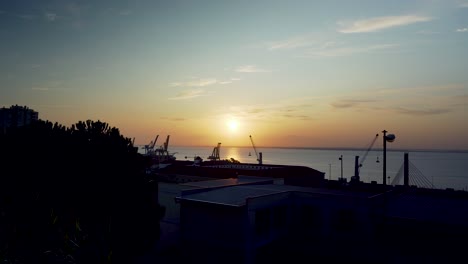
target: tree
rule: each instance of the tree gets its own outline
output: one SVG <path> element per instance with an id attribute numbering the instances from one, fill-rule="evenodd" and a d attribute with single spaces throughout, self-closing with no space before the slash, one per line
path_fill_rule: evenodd
<path id="1" fill-rule="evenodd" d="M 2 163 L 0 174 L 0 259 L 30 263 L 39 260 L 50 262 L 100 263 L 129 259 L 150 247 L 159 236 L 159 221 L 161 217 L 162 208 L 152 200 L 155 190 L 146 178 L 145 170 L 149 161 L 138 153 L 131 140 L 121 135 L 118 129 L 100 121 L 81 121 L 68 128 L 59 124 L 41 120 L 28 126 L 11 129 L 5 134 L 0 136 L 0 156 Z"/>

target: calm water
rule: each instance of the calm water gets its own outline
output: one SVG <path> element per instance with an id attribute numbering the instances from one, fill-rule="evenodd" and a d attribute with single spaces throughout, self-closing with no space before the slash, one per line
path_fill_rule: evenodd
<path id="1" fill-rule="evenodd" d="M 307 149 L 285 148 L 257 148 L 257 151 L 263 153 L 263 164 L 270 164 L 298 165 L 310 167 L 325 173 L 325 178 L 338 179 L 341 175 L 341 163 L 339 159 L 340 155 L 343 155 L 343 176 L 349 180 L 354 174 L 355 160 L 355 156 L 364 157 L 365 150 L 329 150 Z M 451 188 L 458 190 L 468 190 L 468 152 L 432 152 L 408 151 L 410 161 L 425 177 L 428 181 L 432 182 L 435 187 L 440 189 Z M 361 179 L 365 182 L 376 181 L 382 184 L 383 170 L 383 154 L 381 150 L 369 151 L 369 153 L 360 170 Z M 220 147 L 220 159 L 226 159 L 233 158 L 243 163 L 257 163 L 255 153 L 252 148 L 246 147 Z M 175 153 L 177 160 L 193 160 L 194 156 L 199 156 L 205 160 L 213 152 L 213 147 L 178 147 L 174 146 L 169 148 L 169 152 Z M 404 151 L 397 151 L 387 150 L 387 178 L 387 183 L 391 182 L 398 172 L 403 163 L 404 155 Z"/>

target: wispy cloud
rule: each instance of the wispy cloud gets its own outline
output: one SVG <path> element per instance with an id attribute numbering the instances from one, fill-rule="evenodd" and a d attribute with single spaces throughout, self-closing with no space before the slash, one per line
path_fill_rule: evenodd
<path id="1" fill-rule="evenodd" d="M 77 17 L 81 17 L 83 11 L 83 7 L 73 2 L 71 2 L 67 4 L 66 9 L 72 16 Z"/>
<path id="2" fill-rule="evenodd" d="M 47 92 L 45 91 L 55 92 L 62 91 L 66 91 L 71 90 L 65 86 L 63 81 L 59 80 L 50 80 L 45 82 L 36 84 L 36 85 L 31 87 L 31 90 L 36 91 L 40 91 Z"/>
<path id="3" fill-rule="evenodd" d="M 32 87 L 31 89 L 34 91 L 48 91 L 51 89 L 48 87 Z"/>
<path id="4" fill-rule="evenodd" d="M 345 99 L 347 100 L 338 100 L 329 104 L 335 109 L 352 109 L 362 111 L 380 111 L 391 112 L 404 115 L 415 116 L 427 116 L 438 115 L 448 113 L 454 111 L 454 106 L 445 105 L 448 107 L 434 107 L 430 108 L 422 106 L 415 106 L 409 107 L 399 106 L 395 106 L 395 104 L 399 104 L 399 102 L 388 100 L 385 101 L 375 100 Z M 419 104 L 413 99 L 406 103 L 412 104 Z M 382 105 L 378 102 L 385 102 L 390 105 Z M 373 104 L 378 103 L 380 104 Z"/>
<path id="5" fill-rule="evenodd" d="M 401 107 L 399 107 L 394 109 L 395 112 L 402 114 L 416 116 L 425 116 L 438 115 L 448 113 L 453 111 L 450 109 L 443 108 L 423 109 L 413 109 Z"/>
<path id="6" fill-rule="evenodd" d="M 468 94 L 461 94 L 463 95 L 459 95 L 452 97 L 453 101 L 454 101 L 453 106 L 456 107 L 462 107 L 464 111 L 468 106 Z"/>
<path id="7" fill-rule="evenodd" d="M 189 90 L 186 90 L 179 93 L 174 97 L 168 99 L 171 100 L 185 100 L 194 98 L 202 96 L 206 94 L 205 90 L 201 89 L 193 89 Z"/>
<path id="8" fill-rule="evenodd" d="M 240 66 L 234 70 L 237 72 L 244 73 L 259 73 L 270 72 L 269 70 L 263 69 L 258 67 L 254 65 L 246 65 L 242 66 Z"/>
<path id="9" fill-rule="evenodd" d="M 386 88 L 380 89 L 376 91 L 371 92 L 382 95 L 395 94 L 399 96 L 405 94 L 405 95 L 412 94 L 421 94 L 419 95 L 429 94 L 433 96 L 436 95 L 445 95 L 451 93 L 457 92 L 464 90 L 466 86 L 463 84 L 446 84 L 442 85 L 422 86 L 413 86 L 394 88 Z"/>
<path id="10" fill-rule="evenodd" d="M 461 28 L 456 30 L 456 32 L 468 32 L 468 28 L 466 26 L 465 28 Z"/>
<path id="11" fill-rule="evenodd" d="M 336 110 L 340 110 L 347 111 L 351 110 L 371 112 L 381 111 L 381 112 L 418 117 L 430 116 L 463 111 L 468 103 L 468 97 L 466 93 L 466 85 L 460 84 L 444 84 L 446 85 L 413 87 L 403 87 L 391 89 L 376 89 L 355 91 L 346 98 L 330 101 L 330 105 Z M 359 94 L 357 98 L 355 94 Z"/>
<path id="12" fill-rule="evenodd" d="M 103 11 L 103 14 L 107 15 L 120 16 L 128 16 L 133 14 L 133 10 L 129 9 L 119 9 L 111 7 L 107 8 Z"/>
<path id="13" fill-rule="evenodd" d="M 31 105 L 32 107 L 43 108 L 71 108 L 76 107 L 72 105 L 68 105 L 52 104 L 47 104 L 45 105 Z"/>
<path id="14" fill-rule="evenodd" d="M 468 2 L 462 2 L 464 3 L 460 3 L 459 6 L 461 8 L 468 8 Z"/>
<path id="15" fill-rule="evenodd" d="M 223 80 L 219 80 L 215 78 L 202 78 L 198 79 L 193 79 L 188 81 L 176 82 L 175 82 L 168 84 L 172 87 L 204 87 L 219 84 L 223 85 L 233 83 L 233 82 L 241 80 L 240 78 L 232 78 Z"/>
<path id="16" fill-rule="evenodd" d="M 71 89 L 67 88 L 59 87 L 52 85 L 48 86 L 35 86 L 31 87 L 31 90 L 35 91 L 50 92 L 67 91 Z"/>
<path id="17" fill-rule="evenodd" d="M 363 47 L 336 47 L 329 48 L 327 47 L 314 50 L 310 50 L 300 57 L 310 58 L 317 57 L 331 57 L 350 56 L 356 54 L 363 53 L 367 53 L 379 51 L 392 49 L 399 46 L 399 44 L 378 44 L 380 45 L 375 45 Z"/>
<path id="18" fill-rule="evenodd" d="M 315 119 L 316 115 L 310 112 L 312 108 L 317 106 L 317 98 L 302 98 L 294 100 L 272 104 L 245 105 L 231 106 L 228 111 L 237 117 L 248 120 L 266 120 L 275 121 L 287 119 L 292 120 L 290 119 L 301 120 L 310 120 Z"/>
<path id="19" fill-rule="evenodd" d="M 119 12 L 120 15 L 125 16 L 131 15 L 133 12 L 132 10 L 123 10 Z"/>
<path id="20" fill-rule="evenodd" d="M 291 38 L 286 40 L 268 43 L 268 50 L 282 50 L 295 49 L 297 48 L 310 46 L 314 44 L 316 42 L 306 37 L 294 37 L 296 38 Z"/>
<path id="21" fill-rule="evenodd" d="M 367 103 L 372 103 L 377 102 L 377 100 L 365 99 L 343 99 L 331 103 L 331 106 L 334 108 L 340 109 L 345 108 L 351 108 Z"/>
<path id="22" fill-rule="evenodd" d="M 183 121 L 187 120 L 186 118 L 174 117 L 161 117 L 160 119 L 164 120 L 175 121 Z"/>
<path id="23" fill-rule="evenodd" d="M 18 14 L 17 17 L 22 19 L 25 20 L 32 20 L 36 18 L 37 18 L 37 16 L 28 14 Z"/>
<path id="24" fill-rule="evenodd" d="M 192 81 L 177 82 L 171 83 L 170 86 L 175 87 L 201 87 L 213 85 L 219 82 L 217 79 L 213 78 L 203 78 L 205 79 L 190 80 Z"/>
<path id="25" fill-rule="evenodd" d="M 221 84 L 225 85 L 223 84 L 229 84 L 234 82 L 242 80 L 239 78 L 231 78 L 228 80 L 220 81 L 217 83 Z"/>
<path id="26" fill-rule="evenodd" d="M 76 29 L 81 29 L 87 24 L 85 19 L 83 19 L 84 14 L 86 14 L 86 11 L 90 9 L 89 5 L 84 5 L 80 3 L 80 5 L 74 2 L 68 2 L 64 8 L 64 9 L 68 16 L 71 22 L 73 27 Z"/>
<path id="27" fill-rule="evenodd" d="M 415 33 L 423 35 L 429 35 L 440 34 L 440 32 L 428 30 L 422 30 Z"/>
<path id="28" fill-rule="evenodd" d="M 408 25 L 420 22 L 424 22 L 431 21 L 433 18 L 425 16 L 411 15 L 407 15 L 405 16 L 390 16 L 378 17 L 367 19 L 354 21 L 350 23 L 342 22 L 337 23 L 342 27 L 338 31 L 342 33 L 355 33 L 374 32 L 390 28 Z"/>
<path id="29" fill-rule="evenodd" d="M 300 119 L 304 119 L 306 115 L 301 112 L 299 108 L 290 105 L 278 104 L 272 104 L 270 105 L 246 105 L 231 107 L 230 111 L 235 115 L 241 118 L 257 120 L 267 120 L 290 119 L 295 118 Z"/>
<path id="30" fill-rule="evenodd" d="M 56 20 L 57 18 L 57 14 L 48 12 L 44 14 L 45 19 L 48 21 L 52 22 Z"/>
<path id="31" fill-rule="evenodd" d="M 287 119 L 295 119 L 305 121 L 313 120 L 314 119 L 310 116 L 306 115 L 287 114 L 284 114 L 283 117 Z"/>

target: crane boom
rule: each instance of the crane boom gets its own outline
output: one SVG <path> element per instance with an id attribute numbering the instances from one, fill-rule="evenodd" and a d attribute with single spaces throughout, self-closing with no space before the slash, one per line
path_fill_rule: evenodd
<path id="1" fill-rule="evenodd" d="M 252 145 L 254 149 L 255 154 L 256 154 L 257 160 L 261 166 L 262 163 L 262 154 L 261 152 L 258 154 L 254 143 L 251 135 L 249 135 Z"/>
<path id="2" fill-rule="evenodd" d="M 144 146 L 145 152 L 145 154 L 150 154 L 154 152 L 154 148 L 157 140 L 159 136 L 158 134 L 156 137 L 156 138 L 147 145 Z M 133 142 L 132 143 L 133 145 Z"/>
<path id="3" fill-rule="evenodd" d="M 153 150 L 157 141 L 157 140 L 159 136 L 160 135 L 157 135 L 154 140 L 150 145 L 150 149 Z"/>
<path id="4" fill-rule="evenodd" d="M 256 148 L 251 135 L 249 135 L 249 137 L 251 141 L 253 148 L 257 158 L 258 160 L 258 156 Z"/>
<path id="5" fill-rule="evenodd" d="M 360 163 L 359 164 L 359 171 L 362 166 L 362 165 L 366 159 L 369 152 L 371 150 L 379 135 L 380 134 L 376 134 L 376 135 L 370 144 L 363 156 Z"/>
<path id="6" fill-rule="evenodd" d="M 164 151 L 167 152 L 169 141 L 170 135 L 168 135 L 164 144 Z"/>

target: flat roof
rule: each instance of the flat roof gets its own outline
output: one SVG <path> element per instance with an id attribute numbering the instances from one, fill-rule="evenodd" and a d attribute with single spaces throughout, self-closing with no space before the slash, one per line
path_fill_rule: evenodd
<path id="1" fill-rule="evenodd" d="M 265 177 L 245 176 L 240 175 L 236 178 L 221 179 L 202 181 L 184 183 L 179 185 L 186 186 L 202 188 L 215 188 L 233 186 L 239 185 L 260 184 L 268 184 L 273 183 L 274 179 Z"/>
<path id="2" fill-rule="evenodd" d="M 181 196 L 176 198 L 176 200 L 194 201 L 204 203 L 214 204 L 218 204 L 228 206 L 240 207 L 246 205 L 247 198 L 255 197 L 272 194 L 279 193 L 274 190 L 265 190 L 253 188 L 246 186 L 230 186 L 232 187 L 214 189 L 196 193 Z"/>
<path id="3" fill-rule="evenodd" d="M 366 197 L 375 195 L 363 192 L 356 192 L 344 190 L 313 187 L 308 187 L 292 185 L 274 184 L 269 184 L 265 185 L 259 185 L 251 186 L 257 189 L 262 189 L 275 190 L 279 192 L 290 191 L 303 192 L 320 194 L 335 195 L 339 195 L 353 196 Z"/>
<path id="4" fill-rule="evenodd" d="M 203 203 L 216 204 L 239 207 L 246 205 L 247 200 L 248 198 L 259 197 L 267 195 L 289 192 L 300 192 L 323 195 L 344 196 L 350 197 L 369 198 L 375 195 L 375 194 L 364 193 L 334 190 L 319 188 L 313 188 L 287 185 L 269 184 L 263 184 L 259 185 L 239 185 L 229 186 L 225 188 L 220 188 L 203 190 L 194 193 L 192 192 L 176 197 L 176 200 L 189 201 L 194 201 Z"/>

